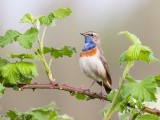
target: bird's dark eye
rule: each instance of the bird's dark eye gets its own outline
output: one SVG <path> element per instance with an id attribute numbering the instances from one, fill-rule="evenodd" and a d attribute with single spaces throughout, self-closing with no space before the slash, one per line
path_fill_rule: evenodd
<path id="1" fill-rule="evenodd" d="M 92 32 L 90 35 L 89 33 L 89 36 L 93 36 Z"/>

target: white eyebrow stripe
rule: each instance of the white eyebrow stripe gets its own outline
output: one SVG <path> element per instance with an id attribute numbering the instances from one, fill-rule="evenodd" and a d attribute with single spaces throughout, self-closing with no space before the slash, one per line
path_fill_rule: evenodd
<path id="1" fill-rule="evenodd" d="M 97 34 L 93 32 L 94 33 L 92 34 L 97 36 Z"/>

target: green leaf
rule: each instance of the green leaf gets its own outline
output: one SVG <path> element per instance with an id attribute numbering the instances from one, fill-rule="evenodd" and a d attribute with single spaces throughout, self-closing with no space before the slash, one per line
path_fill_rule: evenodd
<path id="1" fill-rule="evenodd" d="M 129 61 L 139 60 L 140 55 L 141 45 L 137 44 L 139 45 L 134 45 L 130 46 L 128 50 L 127 49 L 126 54 L 127 56 Z"/>
<path id="2" fill-rule="evenodd" d="M 0 82 L 0 97 L 4 94 L 5 88 Z"/>
<path id="3" fill-rule="evenodd" d="M 125 79 L 129 82 L 136 82 L 136 81 L 131 75 L 127 74 Z"/>
<path id="4" fill-rule="evenodd" d="M 117 92 L 116 90 L 112 90 L 107 96 L 107 100 L 112 101 L 114 97 Z"/>
<path id="5" fill-rule="evenodd" d="M 20 75 L 19 82 L 17 83 L 22 84 L 30 84 L 32 80 L 32 77 L 27 75 Z M 14 86 L 14 90 L 19 90 L 19 87 L 18 86 Z M 18 88 L 17 89 L 17 87 L 18 87 Z"/>
<path id="6" fill-rule="evenodd" d="M 68 46 L 65 46 L 61 49 L 56 49 L 52 48 L 50 52 L 51 56 L 55 57 L 53 58 L 63 57 L 64 55 L 70 57 L 71 57 L 74 52 L 76 52 L 75 48 L 72 48 Z"/>
<path id="7" fill-rule="evenodd" d="M 128 104 L 128 100 L 130 100 L 126 97 L 125 99 L 123 98 L 122 97 L 120 94 L 116 100 L 115 104 L 113 105 L 112 112 L 114 113 L 116 111 L 120 112 L 124 112 L 128 107 L 127 108 Z M 112 98 L 114 97 L 116 93 L 113 93 L 117 91 L 114 90 L 112 94 L 112 91 L 110 92 L 111 94 L 109 94 L 109 99 L 114 99 Z M 103 115 L 106 117 L 106 114 L 109 108 L 110 107 L 105 107 Z M 110 97 L 111 95 L 111 98 Z M 108 97 L 107 98 L 108 100 Z"/>
<path id="8" fill-rule="evenodd" d="M 69 16 L 72 12 L 70 8 L 60 8 L 57 10 L 52 12 L 54 15 L 56 19 L 65 20 L 65 18 Z"/>
<path id="9" fill-rule="evenodd" d="M 143 114 L 145 115 L 140 115 L 134 120 L 160 120 L 160 119 L 157 115 L 151 114 Z"/>
<path id="10" fill-rule="evenodd" d="M 59 115 L 59 110 L 55 109 L 54 105 L 52 104 L 50 105 L 38 108 L 35 108 L 26 112 L 21 112 L 17 110 L 11 110 L 7 112 L 6 117 L 10 118 L 12 120 L 74 120 L 70 118 L 72 117 L 70 117 L 66 115 Z"/>
<path id="11" fill-rule="evenodd" d="M 45 106 L 40 108 L 34 109 L 28 112 L 25 113 L 32 115 L 32 117 L 33 115 L 35 119 L 42 120 L 72 120 L 71 117 L 70 117 L 67 115 L 61 115 L 57 114 L 59 113 L 59 110 L 55 109 L 54 105 L 52 103 L 51 105 Z"/>
<path id="12" fill-rule="evenodd" d="M 160 74 L 155 76 L 154 76 L 158 87 L 160 87 Z"/>
<path id="13" fill-rule="evenodd" d="M 120 34 L 125 34 L 133 43 L 134 44 L 130 46 L 120 57 L 120 63 L 121 65 L 126 62 L 129 61 L 133 61 L 142 60 L 148 63 L 158 61 L 158 59 L 153 56 L 153 53 L 149 47 L 141 45 L 141 43 L 137 37 L 135 35 L 128 32 L 123 32 Z"/>
<path id="14" fill-rule="evenodd" d="M 14 85 L 20 83 L 29 83 L 31 82 L 31 78 L 37 76 L 37 69 L 35 64 L 28 62 L 20 61 L 22 62 L 9 63 L 2 67 L 1 72 L 2 76 L 5 80 L 5 84 L 6 83 Z"/>
<path id="15" fill-rule="evenodd" d="M 132 34 L 127 31 L 122 31 L 124 32 L 120 32 L 119 35 L 125 34 L 124 35 L 130 40 L 132 40 L 130 41 L 134 44 L 141 44 L 141 43 L 138 37 L 133 34 Z"/>
<path id="16" fill-rule="evenodd" d="M 122 112 L 127 109 L 128 103 L 130 97 L 126 97 L 124 100 L 122 96 L 121 95 L 118 99 L 118 100 L 114 106 L 115 106 L 113 110 L 113 111 L 118 110 L 120 112 Z"/>
<path id="17" fill-rule="evenodd" d="M 5 65 L 9 62 L 8 61 L 4 59 L 0 58 L 0 69 Z"/>
<path id="18" fill-rule="evenodd" d="M 142 102 L 138 101 L 136 101 L 136 105 L 139 110 L 142 110 L 144 108 L 144 104 Z"/>
<path id="19" fill-rule="evenodd" d="M 38 35 L 38 30 L 36 28 L 32 28 L 28 30 L 24 33 L 24 34 L 19 37 L 18 37 L 17 41 L 18 39 L 19 44 L 23 47 L 27 49 L 31 49 L 33 44 L 36 40 Z"/>
<path id="20" fill-rule="evenodd" d="M 51 26 L 55 25 L 55 19 L 64 20 L 65 20 L 66 17 L 70 15 L 72 11 L 71 10 L 70 8 L 61 8 L 59 9 L 49 13 L 49 15 L 45 16 L 41 16 L 37 17 L 38 21 L 39 19 L 40 25 L 44 25 L 43 24 L 47 26 L 49 26 L 53 25 Z"/>
<path id="21" fill-rule="evenodd" d="M 49 120 L 50 119 L 51 120 L 55 118 L 57 116 L 58 116 L 57 112 L 58 114 L 57 110 L 55 110 L 49 107 L 50 108 L 42 108 L 34 109 L 28 112 L 27 114 L 29 114 L 33 116 L 34 116 L 35 119 L 42 120 Z"/>
<path id="22" fill-rule="evenodd" d="M 150 76 L 151 77 L 147 77 L 145 80 L 134 83 L 130 83 L 124 84 L 124 85 L 121 91 L 121 95 L 124 99 L 129 96 L 130 96 L 131 99 L 134 98 L 139 101 L 141 102 L 148 101 L 148 102 L 151 101 L 155 101 L 156 99 L 155 92 L 156 94 L 156 86 L 157 88 L 156 82 L 154 77 Z"/>
<path id="23" fill-rule="evenodd" d="M 121 54 L 119 61 L 120 61 L 120 66 L 122 66 L 124 62 L 125 63 L 126 62 L 128 58 L 127 59 L 126 50 L 125 52 Z"/>
<path id="24" fill-rule="evenodd" d="M 126 108 L 127 104 L 127 100 L 129 100 L 127 98 L 125 99 L 124 100 L 120 94 L 116 100 L 115 104 L 113 106 L 112 110 L 114 113 L 117 109 L 119 112 L 122 111 Z M 107 99 L 112 100 L 113 100 L 113 98 L 116 94 L 117 91 L 115 89 L 112 94 L 112 90 L 110 93 L 108 97 L 107 98 Z M 107 107 L 107 109 L 108 109 L 108 108 Z"/>
<path id="25" fill-rule="evenodd" d="M 11 42 L 16 41 L 16 39 L 20 34 L 18 31 L 14 30 L 8 30 L 4 36 L 0 36 L 0 47 L 3 47 L 10 43 L 13 43 Z"/>
<path id="26" fill-rule="evenodd" d="M 6 65 L 1 69 L 1 71 L 2 77 L 6 79 L 7 79 L 7 83 L 13 84 L 17 84 L 19 77 L 19 72 L 16 66 L 16 64 L 10 63 Z"/>
<path id="27" fill-rule="evenodd" d="M 36 65 L 30 62 L 26 62 L 22 61 L 21 62 L 17 62 L 16 65 L 17 69 L 18 69 L 20 74 L 34 77 L 38 75 L 37 70 L 37 69 Z"/>
<path id="28" fill-rule="evenodd" d="M 54 18 L 55 18 L 52 12 L 47 16 L 39 16 L 38 19 L 40 23 L 40 25 L 44 25 L 43 24 L 47 26 L 55 25 L 55 23 Z"/>
<path id="29" fill-rule="evenodd" d="M 80 100 L 85 100 L 86 99 L 86 95 L 85 94 L 77 93 L 76 96 L 77 99 Z"/>
<path id="30" fill-rule="evenodd" d="M 133 115 L 132 120 L 134 120 L 138 117 L 137 116 L 141 115 L 141 113 L 137 112 L 132 115 L 132 117 Z"/>
<path id="31" fill-rule="evenodd" d="M 21 113 L 17 110 L 10 110 L 6 113 L 6 117 L 8 117 L 12 120 L 15 120 Z"/>
<path id="32" fill-rule="evenodd" d="M 153 53 L 150 48 L 146 46 L 142 46 L 140 52 L 139 60 L 142 60 L 148 63 L 158 61 L 158 59 L 153 56 Z"/>
<path id="33" fill-rule="evenodd" d="M 38 59 L 36 55 L 24 53 L 20 54 L 9 54 L 8 57 L 13 58 L 17 58 L 21 60 L 26 59 L 32 59 L 37 60 Z"/>
<path id="34" fill-rule="evenodd" d="M 44 54 L 49 53 L 50 53 L 51 56 L 55 58 L 57 58 L 65 56 L 71 57 L 73 54 L 74 53 L 76 53 L 76 49 L 73 47 L 68 46 L 64 46 L 64 47 L 60 49 L 56 49 L 52 47 L 53 48 L 45 47 L 44 48 Z"/>
<path id="35" fill-rule="evenodd" d="M 46 46 L 43 48 L 44 54 L 49 53 L 50 53 L 52 48 L 46 47 Z M 38 49 L 38 51 L 39 51 L 39 50 Z"/>
<path id="36" fill-rule="evenodd" d="M 30 13 L 26 13 L 28 14 L 25 14 L 23 18 L 21 20 L 22 23 L 29 23 L 34 24 L 36 20 Z"/>

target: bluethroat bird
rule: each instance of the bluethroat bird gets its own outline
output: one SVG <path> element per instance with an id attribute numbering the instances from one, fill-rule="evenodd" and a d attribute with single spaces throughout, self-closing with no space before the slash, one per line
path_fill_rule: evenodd
<path id="1" fill-rule="evenodd" d="M 106 92 L 109 93 L 111 91 L 112 87 L 111 88 L 112 81 L 108 65 L 103 53 L 103 52 L 100 45 L 100 39 L 98 34 L 92 31 L 89 31 L 85 33 L 81 33 L 81 35 L 83 35 L 85 39 L 85 44 L 83 48 L 81 54 L 80 52 L 80 57 L 79 61 L 81 70 L 85 73 L 85 75 L 94 80 L 93 81 L 93 82 L 89 89 L 90 89 L 92 85 L 96 82 L 101 86 L 104 86 Z M 101 91 L 102 93 L 102 90 Z"/>

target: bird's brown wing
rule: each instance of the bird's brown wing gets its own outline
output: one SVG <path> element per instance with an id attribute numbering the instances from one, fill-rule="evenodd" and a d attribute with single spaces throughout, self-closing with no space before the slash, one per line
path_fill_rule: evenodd
<path id="1" fill-rule="evenodd" d="M 103 65 L 106 70 L 106 79 L 109 83 L 111 87 L 112 81 L 112 80 L 110 72 L 109 67 L 105 58 L 103 52 L 99 46 L 98 50 L 99 48 L 100 56 L 100 60 L 101 60 Z M 104 83 L 105 83 L 105 82 L 104 81 Z"/>
<path id="2" fill-rule="evenodd" d="M 102 50 L 100 49 L 102 48 L 98 48 L 100 53 L 100 57 L 99 55 L 101 62 L 102 60 L 102 63 L 106 71 L 106 78 L 101 80 L 103 81 L 101 82 L 97 82 L 98 84 L 102 86 L 102 83 L 104 87 L 106 92 L 109 93 L 110 93 L 111 89 L 112 91 L 111 83 L 112 85 L 112 80 L 109 68 L 108 64 L 105 58 Z"/>

